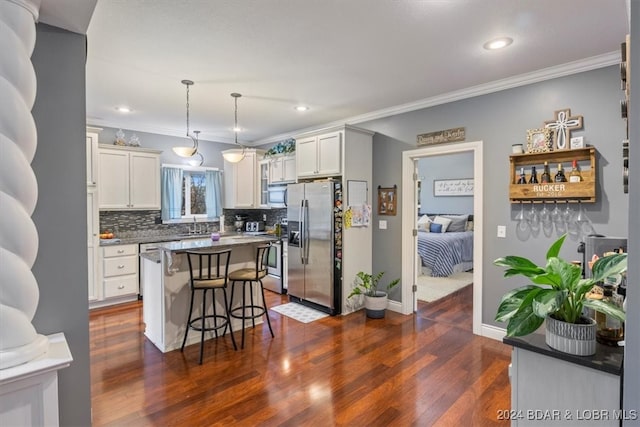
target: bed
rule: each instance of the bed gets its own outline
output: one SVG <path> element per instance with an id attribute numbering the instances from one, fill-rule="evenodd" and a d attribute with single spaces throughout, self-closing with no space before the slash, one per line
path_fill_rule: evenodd
<path id="1" fill-rule="evenodd" d="M 417 249 L 423 265 L 428 273 L 433 277 L 447 277 L 454 273 L 462 271 L 467 271 L 473 268 L 473 231 L 465 227 L 460 231 L 430 232 L 419 226 L 418 229 L 418 240 Z"/>

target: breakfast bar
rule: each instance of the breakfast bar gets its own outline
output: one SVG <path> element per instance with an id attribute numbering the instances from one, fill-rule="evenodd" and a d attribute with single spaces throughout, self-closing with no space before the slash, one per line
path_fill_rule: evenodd
<path id="1" fill-rule="evenodd" d="M 222 237 L 215 241 L 209 238 L 185 240 L 158 244 L 158 251 L 141 253 L 141 281 L 144 295 L 143 318 L 145 325 L 145 335 L 162 353 L 180 348 L 187 324 L 187 318 L 189 307 L 190 291 L 188 283 L 190 277 L 186 251 L 203 249 L 231 249 L 229 271 L 255 266 L 257 246 L 277 240 L 272 236 L 266 235 L 232 235 Z M 239 331 L 243 326 L 240 319 L 232 319 L 233 331 Z M 189 334 L 187 345 L 199 342 L 198 334 Z M 196 300 L 194 304 L 194 312 L 200 309 L 201 303 Z M 256 291 L 253 298 L 261 298 Z M 215 303 L 223 306 L 222 300 Z"/>

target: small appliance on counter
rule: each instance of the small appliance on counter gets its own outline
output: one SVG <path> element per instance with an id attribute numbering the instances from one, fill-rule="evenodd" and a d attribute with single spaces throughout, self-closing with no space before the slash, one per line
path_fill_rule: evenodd
<path id="1" fill-rule="evenodd" d="M 234 226 L 237 232 L 240 232 L 244 230 L 247 217 L 246 215 L 235 215 L 235 217 Z"/>
<path id="2" fill-rule="evenodd" d="M 247 221 L 246 224 L 246 231 L 249 232 L 260 232 L 265 230 L 265 225 L 264 221 Z"/>

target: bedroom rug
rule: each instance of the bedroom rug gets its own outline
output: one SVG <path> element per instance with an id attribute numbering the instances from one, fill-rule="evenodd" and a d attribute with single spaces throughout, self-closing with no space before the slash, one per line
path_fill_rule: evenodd
<path id="1" fill-rule="evenodd" d="M 303 323 L 308 323 L 328 316 L 328 314 L 296 303 L 288 303 L 272 307 L 269 309 L 279 313 L 283 315 Z"/>
<path id="2" fill-rule="evenodd" d="M 442 298 L 468 285 L 473 283 L 473 272 L 458 272 L 460 273 L 455 273 L 448 277 L 442 277 L 418 276 L 417 297 L 418 300 L 428 302 L 432 302 Z"/>

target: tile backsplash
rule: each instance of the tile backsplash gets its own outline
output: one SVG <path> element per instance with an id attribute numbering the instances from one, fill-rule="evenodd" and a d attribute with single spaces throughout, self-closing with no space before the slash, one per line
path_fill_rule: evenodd
<path id="1" fill-rule="evenodd" d="M 160 218 L 162 213 L 158 210 L 148 210 L 142 211 L 136 210 L 134 211 L 100 211 L 99 215 L 100 227 L 100 232 L 110 231 L 120 238 L 144 237 L 154 235 L 166 235 L 187 234 L 193 223 L 167 224 L 162 224 Z M 287 209 L 224 209 L 226 231 L 234 231 L 235 215 L 240 214 L 246 215 L 248 221 L 263 221 L 263 215 L 267 215 L 266 226 L 272 226 L 277 222 L 286 217 Z M 219 221 L 198 222 L 198 227 L 202 227 L 204 232 L 219 231 Z"/>

